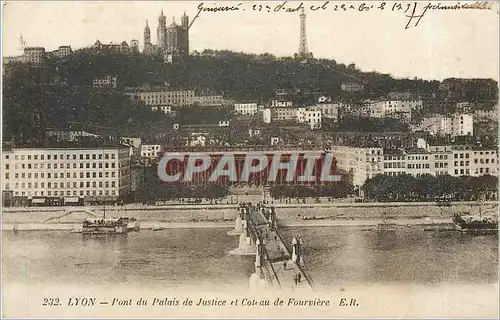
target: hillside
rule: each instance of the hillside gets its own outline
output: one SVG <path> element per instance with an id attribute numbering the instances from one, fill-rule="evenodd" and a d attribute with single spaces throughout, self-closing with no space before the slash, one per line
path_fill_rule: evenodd
<path id="1" fill-rule="evenodd" d="M 254 55 L 224 51 L 205 50 L 202 54 L 190 56 L 182 63 L 171 65 L 138 54 L 133 56 L 113 55 L 94 56 L 83 50 L 63 61 L 53 60 L 49 62 L 52 71 L 62 79 L 67 79 L 69 85 L 89 85 L 93 78 L 106 75 L 116 75 L 123 86 L 137 86 L 147 83 L 154 85 L 168 84 L 173 88 L 193 88 L 226 94 L 238 100 L 268 99 L 274 96 L 276 88 L 300 89 L 304 92 L 320 92 L 333 95 L 340 94 L 340 83 L 355 81 L 365 84 L 368 96 L 377 96 L 386 94 L 391 91 L 435 92 L 439 83 L 420 80 L 397 80 L 386 74 L 374 73 L 364 73 L 356 69 L 354 64 L 347 66 L 337 63 L 333 60 L 313 60 L 307 64 L 290 58 L 277 58 L 270 54 Z"/>
<path id="2" fill-rule="evenodd" d="M 8 64 L 4 69 L 3 108 L 4 126 L 3 133 L 7 140 L 13 135 L 19 137 L 22 132 L 23 140 L 37 139 L 40 134 L 40 126 L 44 123 L 47 128 L 92 130 L 96 131 L 103 130 L 123 135 L 140 135 L 146 132 L 165 132 L 172 122 L 166 115 L 152 111 L 141 103 L 133 102 L 123 96 L 122 88 L 146 85 L 167 85 L 172 89 L 194 89 L 215 94 L 222 94 L 237 101 L 266 101 L 275 96 L 276 89 L 287 89 L 296 93 L 295 98 L 297 103 L 311 103 L 320 94 L 330 95 L 336 99 L 353 101 L 381 97 L 392 91 L 410 91 L 429 97 L 437 92 L 440 83 L 436 81 L 394 79 L 390 75 L 373 72 L 365 73 L 357 69 L 354 64 L 346 66 L 331 60 L 315 60 L 305 63 L 289 58 L 277 58 L 269 54 L 255 55 L 225 51 L 206 51 L 188 57 L 180 64 L 168 64 L 140 55 L 93 55 L 83 49 L 63 59 L 48 59 L 41 68 L 18 63 Z M 91 89 L 93 78 L 116 74 L 119 86 L 116 90 Z M 340 92 L 340 84 L 353 81 L 364 84 L 365 90 L 357 93 Z M 204 116 L 186 120 L 187 115 L 181 114 L 182 123 L 195 124 L 199 120 L 206 123 Z M 474 89 L 466 94 L 474 94 Z"/>

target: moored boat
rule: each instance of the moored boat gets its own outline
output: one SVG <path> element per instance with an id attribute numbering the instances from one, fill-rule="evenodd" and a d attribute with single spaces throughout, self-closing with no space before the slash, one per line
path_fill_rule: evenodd
<path id="1" fill-rule="evenodd" d="M 115 234 L 126 234 L 128 231 L 128 218 L 105 218 L 101 219 L 88 219 L 84 221 L 82 228 L 82 234 L 87 235 Z"/>
<path id="2" fill-rule="evenodd" d="M 466 232 L 479 232 L 477 231 L 484 232 L 489 231 L 493 232 L 498 231 L 498 218 L 495 216 L 475 216 L 468 214 L 454 214 L 453 221 L 457 230 L 460 230 Z"/>

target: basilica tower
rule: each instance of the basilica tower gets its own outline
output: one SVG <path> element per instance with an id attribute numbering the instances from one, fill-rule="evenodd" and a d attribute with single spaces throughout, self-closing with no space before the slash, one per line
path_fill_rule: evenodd
<path id="1" fill-rule="evenodd" d="M 146 19 L 146 25 L 144 29 L 144 44 L 143 53 L 146 55 L 150 55 L 152 50 L 151 39 L 151 34 L 150 29 L 148 25 L 148 21 Z"/>
<path id="2" fill-rule="evenodd" d="M 182 17 L 181 18 L 181 26 L 183 30 L 183 52 L 184 50 L 186 54 L 189 55 L 189 17 L 187 16 L 185 10 L 184 13 Z"/>
<path id="3" fill-rule="evenodd" d="M 163 11 L 161 9 L 161 13 L 158 19 L 157 36 L 157 45 L 160 50 L 164 50 L 166 46 L 166 16 L 164 16 Z"/>

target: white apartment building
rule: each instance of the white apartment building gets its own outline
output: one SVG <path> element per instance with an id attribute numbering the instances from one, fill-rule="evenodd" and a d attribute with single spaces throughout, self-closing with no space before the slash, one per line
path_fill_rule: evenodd
<path id="1" fill-rule="evenodd" d="M 132 89 L 128 88 L 125 94 L 132 99 L 137 99 L 143 101 L 146 105 L 155 106 L 163 105 L 182 106 L 190 106 L 194 103 L 195 95 L 195 91 L 191 90 L 187 90 L 169 91 L 165 89 L 161 88 L 141 88 Z"/>
<path id="2" fill-rule="evenodd" d="M 458 176 L 471 175 L 471 163 L 473 162 L 472 157 L 473 152 L 470 146 L 452 146 L 453 162 L 453 169 L 450 175 L 454 176 Z"/>
<path id="3" fill-rule="evenodd" d="M 417 177 L 428 174 L 436 176 L 448 174 L 454 176 L 468 175 L 473 176 L 481 176 L 486 174 L 497 175 L 499 171 L 498 160 L 498 152 L 494 150 L 474 150 L 468 146 L 455 146 L 447 145 L 433 146 L 425 145 L 425 148 L 407 149 L 408 150 L 394 149 L 368 148 L 345 146 L 334 146 L 330 148 L 337 161 L 337 167 L 353 174 L 353 183 L 354 187 L 360 187 L 369 179 L 379 174 L 395 176 L 403 174 L 407 174 Z M 418 146 L 423 146 L 420 142 Z"/>
<path id="4" fill-rule="evenodd" d="M 198 104 L 200 106 L 211 106 L 209 107 L 217 106 L 221 106 L 224 104 L 225 100 L 222 95 L 204 95 L 202 96 L 195 96 L 193 102 L 194 104 Z"/>
<path id="5" fill-rule="evenodd" d="M 141 157 L 146 158 L 153 159 L 157 157 L 161 151 L 161 146 L 158 144 L 151 145 L 149 144 L 144 144 L 142 145 L 141 146 Z"/>
<path id="6" fill-rule="evenodd" d="M 383 149 L 379 148 L 343 146 L 334 146 L 330 148 L 337 162 L 337 167 L 350 173 L 353 175 L 353 185 L 356 187 L 361 187 L 369 179 L 379 174 L 383 174 Z"/>
<path id="7" fill-rule="evenodd" d="M 263 110 L 263 122 L 268 124 L 272 122 L 272 113 L 270 108 L 266 108 L 264 109 Z"/>
<path id="8" fill-rule="evenodd" d="M 159 110 L 166 114 L 171 114 L 172 112 L 172 106 L 166 105 L 161 105 L 159 106 L 151 106 L 151 110 L 155 111 L 158 110 Z"/>
<path id="9" fill-rule="evenodd" d="M 341 84 L 341 90 L 347 92 L 356 92 L 364 90 L 364 85 L 356 83 L 345 83 Z"/>
<path id="10" fill-rule="evenodd" d="M 428 150 L 431 154 L 431 174 L 435 176 L 444 175 L 448 174 L 451 175 L 454 169 L 453 168 L 454 164 L 453 159 L 453 151 L 451 145 L 444 145 L 442 146 L 428 146 Z"/>
<path id="11" fill-rule="evenodd" d="M 24 61 L 28 63 L 33 63 L 38 64 L 43 62 L 46 57 L 46 55 L 45 48 L 41 47 L 26 47 L 24 50 Z"/>
<path id="12" fill-rule="evenodd" d="M 257 103 L 238 103 L 234 105 L 234 109 L 236 114 L 253 116 L 254 115 L 258 113 L 258 107 Z"/>
<path id="13" fill-rule="evenodd" d="M 279 121 L 292 120 L 296 121 L 297 119 L 297 115 L 298 109 L 296 108 L 291 108 L 287 107 L 287 108 L 276 107 L 271 109 L 271 115 L 272 121 Z"/>
<path id="14" fill-rule="evenodd" d="M 421 102 L 409 101 L 378 101 L 376 102 L 372 102 L 369 104 L 370 112 L 370 117 L 377 118 L 385 118 L 398 119 L 405 122 L 411 122 L 411 111 L 418 107 L 419 102 L 421 107 Z"/>
<path id="15" fill-rule="evenodd" d="M 406 173 L 406 154 L 403 150 L 399 149 L 384 149 L 383 152 L 383 171 L 385 175 L 395 176 L 400 175 Z"/>
<path id="16" fill-rule="evenodd" d="M 311 109 L 303 108 L 298 108 L 296 113 L 297 117 L 297 122 L 300 123 L 304 123 L 308 124 L 308 125 L 311 130 L 321 128 L 321 125 L 322 115 L 320 110 Z"/>
<path id="17" fill-rule="evenodd" d="M 414 130 L 419 130 L 426 131 L 434 135 L 442 135 L 461 136 L 472 135 L 474 126 L 473 121 L 473 116 L 469 114 L 457 113 L 449 117 L 438 115 L 431 117 L 423 119 L 420 125 L 414 128 Z"/>
<path id="18" fill-rule="evenodd" d="M 496 150 L 488 150 L 473 150 L 471 153 L 471 157 L 470 176 L 479 176 L 488 174 L 491 175 L 498 176 L 499 171 L 498 158 L 498 154 Z"/>
<path id="19" fill-rule="evenodd" d="M 293 107 L 293 103 L 292 101 L 278 100 L 272 100 L 271 105 L 271 107 L 276 108 L 288 108 Z"/>
<path id="20" fill-rule="evenodd" d="M 432 162 L 432 156 L 428 150 L 422 149 L 412 149 L 410 150 L 406 150 L 406 173 L 415 177 L 419 177 L 428 174 L 432 174 L 431 164 Z"/>
<path id="21" fill-rule="evenodd" d="M 116 76 L 112 76 L 114 77 L 108 75 L 102 78 L 94 78 L 93 81 L 93 87 L 96 88 L 105 88 L 103 87 L 117 88 L 117 78 Z"/>
<path id="22" fill-rule="evenodd" d="M 338 122 L 339 112 L 340 107 L 341 108 L 342 104 L 338 103 L 322 103 L 311 107 L 310 109 L 321 111 L 322 117 L 322 118 L 335 120 L 334 121 L 334 122 Z"/>
<path id="23" fill-rule="evenodd" d="M 452 118 L 452 125 L 451 129 L 452 133 L 450 133 L 454 136 L 462 136 L 473 135 L 473 116 L 469 114 L 454 114 Z"/>
<path id="24" fill-rule="evenodd" d="M 461 176 L 465 175 L 476 176 L 480 176 L 488 174 L 491 175 L 498 175 L 498 154 L 496 150 L 492 150 L 471 148 L 470 146 L 453 146 L 453 169 L 450 174 L 454 176 Z"/>
<path id="25" fill-rule="evenodd" d="M 420 124 L 414 128 L 414 131 L 424 131 L 428 132 L 433 135 L 446 135 L 451 134 L 452 130 L 452 119 L 448 117 L 445 117 L 441 115 L 437 115 L 429 118 L 424 118 Z"/>
<path id="26" fill-rule="evenodd" d="M 85 201 L 117 200 L 125 197 L 130 193 L 131 187 L 129 150 L 123 147 L 105 148 L 95 149 L 19 148 L 3 151 L 2 172 L 2 184 L 4 192 L 10 192 L 13 198 L 23 198 L 34 203 L 45 203 L 45 198 L 64 198 L 65 203 L 78 202 L 78 199 L 83 197 Z"/>
<path id="27" fill-rule="evenodd" d="M 430 173 L 434 175 L 447 174 L 454 176 L 479 176 L 487 174 L 494 175 L 498 175 L 498 154 L 497 150 L 491 149 L 481 149 L 469 146 L 470 145 L 438 145 L 428 146 L 427 144 L 427 150 L 431 153 L 433 162 L 431 166 L 434 170 Z M 421 146 L 425 145 L 426 143 L 424 139 L 420 139 L 424 142 Z"/>

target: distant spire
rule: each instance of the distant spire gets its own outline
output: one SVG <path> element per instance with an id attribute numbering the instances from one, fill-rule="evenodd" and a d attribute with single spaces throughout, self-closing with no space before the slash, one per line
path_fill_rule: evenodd
<path id="1" fill-rule="evenodd" d="M 146 27 L 148 27 L 148 20 L 146 20 Z"/>
<path id="2" fill-rule="evenodd" d="M 183 15 L 184 17 L 187 16 L 185 9 Z"/>
<path id="3" fill-rule="evenodd" d="M 174 25 L 175 23 L 175 15 L 172 20 L 173 22 Z"/>
<path id="4" fill-rule="evenodd" d="M 163 10 L 161 10 L 161 16 L 163 16 Z"/>

